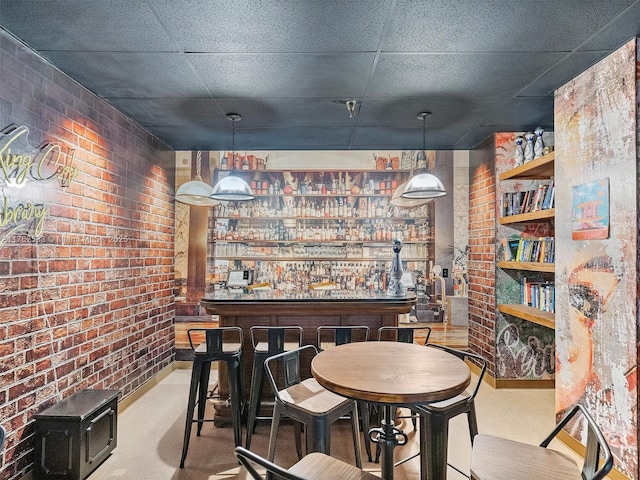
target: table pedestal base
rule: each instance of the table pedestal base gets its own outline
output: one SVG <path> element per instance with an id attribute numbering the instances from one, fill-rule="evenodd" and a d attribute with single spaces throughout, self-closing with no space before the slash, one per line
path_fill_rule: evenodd
<path id="1" fill-rule="evenodd" d="M 406 444 L 408 439 L 407 435 L 401 430 L 395 427 L 394 421 L 396 407 L 393 405 L 386 405 L 382 408 L 384 413 L 380 428 L 374 428 L 369 431 L 369 439 L 379 445 L 381 449 L 381 472 L 383 480 L 393 480 L 394 476 L 394 450 L 396 446 L 401 446 Z"/>

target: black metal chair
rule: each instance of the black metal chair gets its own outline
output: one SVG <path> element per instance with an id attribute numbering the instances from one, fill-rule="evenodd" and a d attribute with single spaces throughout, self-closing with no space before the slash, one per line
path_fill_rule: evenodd
<path id="1" fill-rule="evenodd" d="M 431 332 L 431 328 L 427 326 L 409 326 L 405 327 L 399 326 L 383 326 L 378 329 L 378 341 L 393 341 L 407 343 L 414 343 L 416 339 L 416 332 L 423 333 L 425 337 L 423 343 L 421 344 L 426 345 L 429 339 Z M 413 430 L 417 431 L 417 420 L 418 414 L 415 412 L 408 417 L 400 416 L 396 416 L 396 418 L 411 418 L 413 426 Z M 375 462 L 378 463 L 380 454 L 380 448 L 378 444 L 376 444 L 376 449 Z"/>
<path id="2" fill-rule="evenodd" d="M 369 326 L 321 326 L 316 328 L 317 342 L 317 347 L 319 351 L 323 350 L 330 347 L 355 342 L 364 341 L 368 341 L 370 332 Z"/>
<path id="3" fill-rule="evenodd" d="M 394 341 L 408 343 L 414 343 L 417 337 L 416 332 L 417 332 L 426 336 L 422 344 L 427 345 L 431 332 L 431 328 L 427 326 L 408 327 L 396 326 L 383 326 L 378 329 L 378 341 Z"/>
<path id="4" fill-rule="evenodd" d="M 471 480 L 488 480 L 511 479 L 546 480 L 551 478 L 587 480 L 603 480 L 613 467 L 613 458 L 609 447 L 596 422 L 582 405 L 575 405 L 543 441 L 540 446 L 532 445 L 484 434 L 477 435 L 474 440 L 471 457 Z M 587 425 L 587 434 L 586 451 L 581 469 L 573 459 L 558 451 L 548 448 L 549 444 L 577 413 L 581 413 Z"/>
<path id="5" fill-rule="evenodd" d="M 361 468 L 360 437 L 358 423 L 357 405 L 356 401 L 338 395 L 324 388 L 312 377 L 302 380 L 301 375 L 301 357 L 311 360 L 318 352 L 314 345 L 306 345 L 295 350 L 281 353 L 268 358 L 265 363 L 265 370 L 275 396 L 275 403 L 268 452 L 268 459 L 273 462 L 280 422 L 284 416 L 305 426 L 306 449 L 307 453 L 316 452 L 330 454 L 331 425 L 346 414 L 351 417 L 352 431 L 356 465 Z M 277 366 L 282 366 L 282 389 L 278 386 L 276 371 Z M 296 430 L 296 442 L 299 446 L 299 430 Z"/>
<path id="6" fill-rule="evenodd" d="M 463 360 L 476 364 L 480 369 L 475 383 L 471 388 L 452 398 L 438 402 L 416 406 L 412 409 L 420 415 L 420 439 L 421 443 L 420 454 L 425 451 L 425 441 L 429 437 L 428 432 L 433 431 L 448 438 L 449 420 L 461 414 L 466 414 L 468 418 L 469 432 L 472 445 L 474 438 L 478 433 L 477 419 L 475 407 L 475 399 L 483 380 L 486 370 L 486 359 L 479 355 L 445 346 L 434 344 L 427 344 L 427 348 L 437 348 L 445 351 Z M 428 471 L 426 455 L 421 455 L 421 471 Z M 464 475 L 457 467 L 449 465 L 453 468 Z"/>
<path id="7" fill-rule="evenodd" d="M 253 433 L 254 433 L 257 419 L 266 419 L 271 417 L 258 417 L 262 397 L 262 391 L 264 383 L 265 361 L 270 357 L 277 354 L 299 348 L 302 344 L 303 332 L 302 327 L 296 326 L 275 327 L 265 326 L 252 326 L 249 331 L 254 354 L 247 418 L 247 427 L 246 448 L 250 448 Z"/>
<path id="8" fill-rule="evenodd" d="M 242 413 L 244 401 L 244 365 L 242 348 L 243 342 L 243 334 L 240 327 L 221 327 L 204 329 L 189 329 L 187 335 L 194 355 L 182 453 L 180 468 L 183 468 L 189 445 L 192 423 L 197 422 L 197 433 L 199 437 L 204 422 L 210 422 L 214 419 L 205 420 L 206 399 L 214 396 L 208 394 L 208 389 L 212 362 L 221 361 L 227 363 L 229 391 L 235 446 L 242 444 Z M 195 347 L 194 340 L 196 334 L 204 335 L 204 342 Z M 196 404 L 198 408 L 196 420 L 193 418 Z"/>
<path id="9" fill-rule="evenodd" d="M 287 480 L 379 480 L 380 478 L 353 466 L 325 454 L 316 452 L 306 456 L 287 470 L 242 447 L 236 447 L 235 452 L 238 459 L 254 480 L 260 480 L 276 478 Z M 257 467 L 266 471 L 266 475 L 262 476 Z"/>
<path id="10" fill-rule="evenodd" d="M 367 326 L 321 326 L 316 329 L 317 339 L 317 347 L 319 351 L 335 346 L 354 342 L 369 341 L 370 328 Z M 365 437 L 368 437 L 368 432 L 370 428 L 370 413 L 371 409 L 367 403 L 358 401 L 359 417 Z M 365 439 L 365 448 L 369 463 L 372 461 L 371 446 L 369 441 Z"/>

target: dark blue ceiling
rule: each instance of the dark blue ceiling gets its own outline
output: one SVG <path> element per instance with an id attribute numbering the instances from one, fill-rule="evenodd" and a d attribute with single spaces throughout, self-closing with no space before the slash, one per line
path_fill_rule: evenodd
<path id="1" fill-rule="evenodd" d="M 231 126 L 225 115 L 231 111 L 243 117 L 236 130 L 236 148 L 259 150 L 416 149 L 422 146 L 422 125 L 415 114 L 427 110 L 434 114 L 427 120 L 427 149 L 471 149 L 493 131 L 523 131 L 539 126 L 553 130 L 553 91 L 640 33 L 640 0 L 221 0 L 0 0 L 0 26 L 35 50 L 68 75 L 110 103 L 176 150 L 231 148 Z M 349 118 L 344 100 L 357 100 L 354 118 Z"/>

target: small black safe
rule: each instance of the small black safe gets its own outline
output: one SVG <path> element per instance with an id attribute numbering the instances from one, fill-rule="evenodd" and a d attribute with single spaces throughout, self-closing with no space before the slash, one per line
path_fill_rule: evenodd
<path id="1" fill-rule="evenodd" d="M 105 460 L 116 446 L 117 440 L 117 411 L 119 390 L 100 390 L 86 389 L 76 393 L 35 415 L 35 447 L 34 480 L 83 480 Z"/>

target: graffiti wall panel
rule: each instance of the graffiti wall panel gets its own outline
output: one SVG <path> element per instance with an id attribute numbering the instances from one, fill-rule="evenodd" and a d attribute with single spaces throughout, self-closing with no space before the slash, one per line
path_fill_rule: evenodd
<path id="1" fill-rule="evenodd" d="M 556 160 L 556 350 L 556 411 L 559 416 L 574 403 L 582 403 L 592 412 L 610 444 L 615 457 L 615 466 L 631 478 L 638 478 L 637 385 L 637 236 L 638 220 L 637 197 L 637 82 L 636 77 L 637 43 L 633 40 L 558 90 L 555 96 Z M 595 239 L 572 235 L 572 206 L 578 202 L 575 197 L 580 185 L 609 180 L 609 238 Z M 575 425 L 571 435 L 585 443 L 582 425 Z"/>

